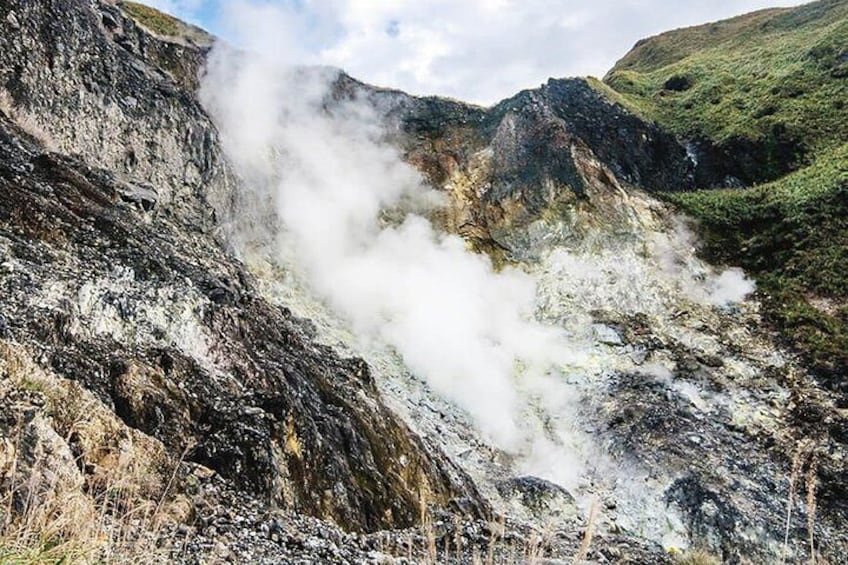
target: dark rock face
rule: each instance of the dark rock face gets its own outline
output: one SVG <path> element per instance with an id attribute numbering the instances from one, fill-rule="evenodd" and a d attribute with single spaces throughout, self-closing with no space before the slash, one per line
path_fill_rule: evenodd
<path id="1" fill-rule="evenodd" d="M 158 39 L 142 30 L 110 2 L 87 3 L 68 0 L 37 2 L 12 0 L 0 6 L 0 58 L 0 84 L 9 94 L 17 115 L 47 146 L 64 153 L 79 155 L 89 164 L 112 171 L 134 183 L 155 187 L 160 203 L 178 207 L 183 215 L 203 213 L 195 220 L 209 223 L 214 210 L 224 208 L 232 187 L 217 144 L 217 132 L 193 95 L 204 59 L 204 49 L 191 44 L 181 44 Z M 195 207 L 194 199 L 202 199 L 212 206 Z"/>
<path id="2" fill-rule="evenodd" d="M 662 192 L 746 186 L 775 179 L 797 168 L 804 158 L 804 144 L 777 125 L 767 144 L 741 138 L 732 138 L 718 144 L 703 138 L 679 139 L 656 124 L 647 122 L 615 102 L 598 86 L 585 79 L 551 79 L 538 89 L 525 91 L 488 109 L 432 98 L 416 99 L 399 92 L 378 91 L 344 77 L 345 88 L 366 91 L 377 106 L 391 108 L 388 114 L 398 120 L 400 127 L 409 137 L 402 141 L 409 158 L 438 186 L 446 185 L 455 169 L 467 167 L 472 156 L 486 147 L 493 151 L 493 168 L 486 182 L 492 186 L 487 195 L 489 201 L 495 202 L 520 193 L 533 213 L 537 213 L 544 202 L 552 200 L 541 189 L 547 182 L 581 196 L 584 185 L 574 153 L 574 146 L 585 147 L 613 173 L 618 181 L 652 192 Z M 671 90 L 686 90 L 690 85 L 686 77 L 673 77 L 667 88 Z"/>
<path id="3" fill-rule="evenodd" d="M 651 191 L 666 191 L 685 190 L 693 188 L 693 173 L 694 165 L 676 139 L 655 125 L 647 123 L 610 101 L 584 79 L 551 80 L 538 91 L 541 98 L 572 135 L 584 141 L 596 156 L 612 170 L 618 179 Z"/>
<path id="4" fill-rule="evenodd" d="M 694 138 L 688 144 L 698 165 L 695 169 L 695 188 L 728 188 L 741 187 L 774 180 L 797 169 L 804 159 L 804 149 L 802 143 L 788 134 L 784 128 L 777 126 L 773 130 L 771 140 L 767 143 L 755 141 L 745 138 L 733 137 L 719 144 L 702 138 Z"/>
<path id="5" fill-rule="evenodd" d="M 408 149 L 414 163 L 422 145 L 438 153 L 446 153 L 441 161 L 421 162 L 422 168 L 437 185 L 451 176 L 448 167 L 465 165 L 472 151 L 489 147 L 493 150 L 492 191 L 491 198 L 496 199 L 515 192 L 536 190 L 547 181 L 566 187 L 579 194 L 584 187 L 573 154 L 574 145 L 585 146 L 621 180 L 654 191 L 685 190 L 694 188 L 695 165 L 675 138 L 655 125 L 647 123 L 608 99 L 585 79 L 551 79 L 538 90 L 525 91 L 489 109 L 484 109 L 433 99 L 407 100 L 395 107 L 393 114 L 399 118 L 402 129 L 414 139 Z M 378 93 L 374 97 L 378 99 L 390 95 Z"/>
<path id="6" fill-rule="evenodd" d="M 93 391 L 129 425 L 161 440 L 173 454 L 211 467 L 242 488 L 273 503 L 335 520 L 348 528 L 367 529 L 414 524 L 418 514 L 418 498 L 423 488 L 442 504 L 461 496 L 476 502 L 474 488 L 440 457 L 427 454 L 420 442 L 381 405 L 363 361 L 339 359 L 330 349 L 313 344 L 306 327 L 286 311 L 265 302 L 253 289 L 249 275 L 213 240 L 187 230 L 172 218 L 119 198 L 121 187 L 108 172 L 91 169 L 70 158 L 43 153 L 5 119 L 0 128 L 0 182 L 5 196 L 0 204 L 0 241 L 6 261 L 2 277 L 7 332 L 14 340 L 35 346 L 53 370 Z M 194 338 L 207 356 L 189 354 Z M 108 310 L 109 321 L 101 318 L 99 330 L 91 317 Z M 197 332 L 187 341 L 168 330 Z M 85 296 L 97 303 L 90 309 L 79 301 Z M 156 320 L 155 308 L 162 308 L 164 319 Z M 185 311 L 173 319 L 176 304 Z"/>
<path id="7" fill-rule="evenodd" d="M 413 98 L 398 92 L 376 91 L 365 85 L 357 85 L 361 89 L 371 89 L 368 93 L 378 107 L 390 107 L 389 115 L 399 120 L 400 126 L 412 139 L 408 148 L 414 163 L 422 144 L 429 145 L 428 149 L 446 153 L 446 160 L 420 164 L 437 185 L 450 176 L 447 163 L 464 164 L 473 151 L 489 146 L 493 151 L 495 164 L 491 180 L 495 195 L 533 188 L 548 180 L 580 192 L 583 183 L 576 173 L 572 149 L 573 144 L 584 145 L 615 173 L 618 179 L 652 191 L 686 190 L 694 187 L 694 164 L 678 141 L 656 125 L 647 123 L 611 101 L 585 79 L 551 79 L 538 90 L 525 91 L 487 110 L 446 100 Z"/>
<path id="8" fill-rule="evenodd" d="M 419 169 L 432 184 L 449 194 L 452 206 L 446 217 L 434 218 L 443 227 L 464 237 L 479 251 L 490 253 L 497 260 L 512 254 L 510 238 L 550 211 L 580 203 L 588 215 L 626 221 L 617 202 L 624 186 L 637 186 L 648 191 L 688 190 L 695 187 L 695 165 L 685 147 L 655 124 L 649 124 L 604 96 L 601 86 L 584 79 L 552 79 L 537 90 L 525 91 L 489 109 L 436 98 L 415 98 L 404 93 L 371 87 L 342 74 L 336 82 L 333 97 L 366 99 L 387 119 L 389 140 L 403 149 L 405 159 Z"/>
<path id="9" fill-rule="evenodd" d="M 308 326 L 260 296 L 247 272 L 209 232 L 233 187 L 218 147 L 216 131 L 191 92 L 205 53 L 198 46 L 173 44 L 152 37 L 108 3 L 56 0 L 47 2 L 6 2 L 0 14 L 0 82 L 12 96 L 0 120 L 0 232 L 3 335 L 37 350 L 44 363 L 61 376 L 77 381 L 114 409 L 126 424 L 162 441 L 172 456 L 208 466 L 245 492 L 276 505 L 333 520 L 348 529 L 361 530 L 407 526 L 418 521 L 420 496 L 444 506 L 459 498 L 471 514 L 484 511 L 473 485 L 437 452 L 427 448 L 382 404 L 363 361 L 342 358 L 314 342 Z M 47 146 L 78 156 L 72 157 L 48 151 Z"/>

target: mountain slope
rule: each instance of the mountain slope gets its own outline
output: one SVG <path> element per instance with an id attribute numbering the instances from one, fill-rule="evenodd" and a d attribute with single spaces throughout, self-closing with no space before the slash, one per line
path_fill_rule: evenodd
<path id="1" fill-rule="evenodd" d="M 667 33 L 641 42 L 608 73 L 604 80 L 645 116 L 660 123 L 684 140 L 710 140 L 744 185 L 773 180 L 812 161 L 816 156 L 841 145 L 848 136 L 848 110 L 843 102 L 848 94 L 848 54 L 844 51 L 848 36 L 848 5 L 838 0 L 824 0 L 792 9 L 767 10 L 725 21 Z"/>
<path id="2" fill-rule="evenodd" d="M 592 80 L 559 78 L 489 108 L 375 88 L 326 69 L 297 71 L 329 77 L 315 116 L 283 146 L 252 147 L 274 181 L 313 162 L 320 129 L 346 133 L 346 104 L 366 115 L 376 154 L 329 137 L 333 159 L 322 159 L 298 181 L 334 168 L 330 180 L 361 189 L 409 163 L 442 195 L 424 219 L 392 200 L 366 228 L 391 240 L 411 215 L 417 228 L 432 220 L 427 250 L 445 248 L 491 278 L 510 273 L 536 285 L 533 320 L 554 329 L 570 359 L 541 376 L 516 361 L 499 382 L 486 358 L 466 401 L 444 394 L 386 340 L 371 339 L 314 289 L 280 237 L 280 187 L 241 173 L 222 117 L 197 88 L 209 80 L 210 36 L 140 4 L 107 0 L 14 0 L 0 4 L 0 380 L 0 561 L 37 555 L 74 562 L 127 560 L 126 544 L 152 549 L 147 561 L 377 563 L 408 554 L 424 562 L 468 563 L 486 554 L 508 562 L 511 554 L 571 561 L 577 554 L 595 562 L 669 563 L 668 551 L 703 546 L 729 564 L 803 560 L 812 552 L 837 561 L 848 546 L 845 500 L 848 465 L 844 395 L 821 388 L 763 324 L 760 301 L 743 299 L 752 286 L 740 271 L 715 268 L 693 256 L 694 238 L 661 195 L 699 213 L 714 259 L 741 262 L 759 275 L 761 288 L 791 291 L 839 317 L 844 226 L 843 149 L 834 136 L 769 139 L 702 119 L 694 136 L 657 102 Z M 388 288 L 369 278 L 432 265 L 416 247 L 396 249 L 399 264 L 368 263 L 354 281 L 323 270 L 325 280 L 415 299 L 429 327 L 413 327 L 409 337 L 455 335 L 460 357 L 479 359 L 454 331 L 466 311 L 445 286 Z M 502 447 L 479 429 L 469 407 L 487 402 L 503 382 L 518 405 L 523 445 Z M 709 47 L 701 38 L 689 46 L 632 57 L 633 72 L 660 73 Z M 744 43 L 748 23 L 794 13 L 777 10 L 719 27 L 729 53 Z M 793 170 L 773 183 L 744 191 L 692 190 L 751 182 Z M 837 362 L 841 346 L 811 333 L 823 363 Z M 92 546 L 57 555 L 79 532 L 76 522 L 99 524 L 83 538 Z M 784 330 L 811 319 L 775 308 L 767 310 Z M 451 353 L 431 345 L 418 349 L 427 362 Z M 499 324 L 510 304 L 483 303 Z M 830 11 L 810 26 L 824 28 L 839 4 L 819 3 Z M 431 319 L 446 303 L 460 318 Z M 795 150 L 804 163 L 771 164 Z M 347 216 L 332 214 L 314 221 L 320 229 Z M 262 124 L 278 128 L 273 112 L 261 112 Z M 235 74 L 224 73 L 223 90 L 232 93 Z M 469 386 L 457 374 L 447 388 Z M 251 126 L 247 118 L 234 121 L 238 132 Z M 487 344 L 501 338 L 484 327 Z M 376 168 L 358 159 L 377 155 Z"/>
<path id="3" fill-rule="evenodd" d="M 11 347 L 22 348 L 60 378 L 79 383 L 127 426 L 161 442 L 173 464 L 203 465 L 245 497 L 327 519 L 354 531 L 413 525 L 420 519 L 420 496 L 425 490 L 435 503 L 446 504 L 459 497 L 471 515 L 486 510 L 471 484 L 436 450 L 432 451 L 383 405 L 362 361 L 342 358 L 315 343 L 307 325 L 260 297 L 256 284 L 219 235 L 219 217 L 225 217 L 236 184 L 219 147 L 216 129 L 193 94 L 206 51 L 192 42 L 164 40 L 144 31 L 109 1 L 55 0 L 44 2 L 4 2 L 0 10 L 0 48 L 2 96 L 0 111 L 0 220 L 2 340 Z M 96 462 L 81 457 L 72 468 L 86 495 L 97 496 Z M 22 407 L 2 425 L 8 439 L 27 412 Z M 12 495 L 18 478 L 3 467 L 4 495 Z M 61 440 L 73 453 L 75 440 L 63 432 Z M 16 378 L 11 368 L 2 372 L 3 381 Z M 169 494 L 176 496 L 186 485 L 178 482 Z"/>
<path id="4" fill-rule="evenodd" d="M 670 199 L 701 221 L 707 243 L 705 251 L 713 259 L 742 265 L 759 277 L 772 321 L 805 356 L 816 372 L 832 387 L 844 392 L 848 386 L 844 376 L 848 371 L 848 269 L 848 233 L 844 219 L 848 198 L 848 107 L 848 4 L 842 1 L 825 0 L 790 9 L 767 10 L 721 22 L 670 32 L 641 42 L 610 71 L 604 81 L 618 92 L 623 102 L 691 143 L 698 160 L 708 163 L 722 161 L 718 168 L 731 179 L 727 184 L 762 184 L 752 189 L 668 195 Z M 714 148 L 699 154 L 706 142 Z"/>

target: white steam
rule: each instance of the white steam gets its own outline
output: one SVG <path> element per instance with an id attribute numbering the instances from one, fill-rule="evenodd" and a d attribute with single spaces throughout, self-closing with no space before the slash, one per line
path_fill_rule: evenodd
<path id="1" fill-rule="evenodd" d="M 648 250 L 650 255 L 658 258 L 661 275 L 677 282 L 683 294 L 694 302 L 722 307 L 742 301 L 755 290 L 755 283 L 746 277 L 741 269 L 731 268 L 718 274 L 695 258 L 696 236 L 680 219 L 673 223 L 669 232 L 652 233 L 649 239 Z"/>
<path id="2" fill-rule="evenodd" d="M 740 302 L 755 290 L 755 282 L 748 278 L 740 268 L 730 268 L 721 273 L 718 277 L 712 279 L 710 282 L 708 299 L 711 304 L 718 306 L 726 306 L 730 304 Z"/>
<path id="3" fill-rule="evenodd" d="M 435 391 L 462 407 L 490 440 L 502 448 L 515 451 L 528 442 L 521 432 L 522 406 L 517 399 L 516 371 L 520 367 L 525 380 L 543 376 L 547 371 L 570 361 L 559 331 L 533 321 L 536 289 L 532 277 L 511 268 L 497 274 L 487 257 L 467 252 L 463 239 L 436 232 L 427 219 L 409 211 L 439 200 L 438 195 L 423 186 L 419 174 L 402 160 L 396 150 L 381 141 L 380 119 L 363 103 L 336 102 L 330 111 L 325 103 L 335 72 L 297 70 L 266 49 L 249 58 L 220 45 L 211 56 L 201 96 L 219 124 L 227 153 L 260 204 L 272 204 L 279 220 L 278 251 L 293 254 L 296 263 L 315 291 L 352 324 L 358 334 L 393 345 L 413 372 L 428 381 Z M 382 211 L 406 207 L 405 219 L 393 225 L 380 220 Z M 272 15 L 265 7 L 260 13 L 266 30 Z M 249 5 L 240 7 L 241 19 L 251 13 Z"/>
<path id="4" fill-rule="evenodd" d="M 393 347 L 413 374 L 426 381 L 435 393 L 459 407 L 492 444 L 517 456 L 519 469 L 576 489 L 589 473 L 613 484 L 634 510 L 667 529 L 663 499 L 600 452 L 599 441 L 576 420 L 584 395 L 599 393 L 605 373 L 635 371 L 630 353 L 613 328 L 593 327 L 593 311 L 613 310 L 621 314 L 645 313 L 657 319 L 670 320 L 680 301 L 722 306 L 741 299 L 754 288 L 738 269 L 717 275 L 694 258 L 692 235 L 680 224 L 667 231 L 647 229 L 618 248 L 549 250 L 531 273 L 509 268 L 497 273 L 487 257 L 469 252 L 463 239 L 436 231 L 424 215 L 444 198 L 423 185 L 420 177 L 383 138 L 383 122 L 366 102 L 330 100 L 337 71 L 293 67 L 296 46 L 286 46 L 287 18 L 269 5 L 230 4 L 237 31 L 251 55 L 218 44 L 210 55 L 200 97 L 220 128 L 224 148 L 244 183 L 235 236 L 243 248 L 260 245 L 276 265 L 291 266 L 329 308 L 342 317 L 360 339 Z"/>

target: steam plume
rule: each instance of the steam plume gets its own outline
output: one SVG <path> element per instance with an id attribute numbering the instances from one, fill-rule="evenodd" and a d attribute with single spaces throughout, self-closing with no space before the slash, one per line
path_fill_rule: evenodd
<path id="1" fill-rule="evenodd" d="M 326 96 L 337 72 L 327 69 L 297 69 L 278 57 L 280 46 L 252 45 L 260 50 L 249 57 L 222 46 L 215 49 L 210 59 L 202 97 L 221 127 L 226 150 L 250 190 L 258 192 L 255 202 L 272 204 L 279 222 L 276 234 L 279 249 L 289 251 L 315 290 L 362 335 L 388 343 L 396 349 L 413 372 L 427 380 L 436 392 L 460 405 L 489 439 L 504 449 L 516 450 L 523 442 L 520 426 L 521 407 L 517 399 L 516 366 L 531 375 L 543 375 L 552 367 L 570 360 L 559 331 L 534 322 L 535 283 L 527 274 L 511 269 L 496 273 L 487 257 L 470 253 L 461 238 L 437 232 L 425 217 L 409 211 L 399 224 L 381 223 L 381 212 L 392 207 L 420 208 L 439 202 L 439 196 L 423 185 L 417 172 L 404 162 L 395 149 L 382 142 L 380 120 L 366 104 L 353 101 L 326 106 Z M 274 16 L 267 7 L 257 10 L 244 4 L 237 9 L 243 21 L 251 12 L 263 20 L 250 30 L 266 28 Z"/>
<path id="2" fill-rule="evenodd" d="M 634 248 L 597 254 L 553 249 L 533 275 L 511 268 L 496 273 L 487 257 L 471 253 L 460 238 L 436 231 L 424 213 L 443 199 L 424 185 L 418 173 L 403 161 L 396 149 L 383 141 L 383 124 L 369 104 L 329 99 L 338 70 L 295 67 L 299 50 L 285 41 L 291 16 L 264 4 L 238 3 L 229 6 L 246 52 L 218 44 L 210 56 L 200 96 L 221 130 L 224 148 L 243 180 L 242 206 L 235 235 L 240 246 L 264 245 L 280 264 L 292 265 L 329 307 L 345 319 L 362 338 L 388 344 L 399 353 L 410 370 L 467 413 L 480 432 L 498 447 L 521 456 L 523 469 L 571 488 L 577 486 L 589 462 L 609 477 L 616 466 L 596 451 L 596 443 L 576 431 L 572 417 L 583 391 L 573 385 L 620 368 L 622 356 L 606 354 L 608 348 L 592 343 L 590 311 L 613 308 L 625 313 L 644 311 L 667 318 L 680 298 L 716 306 L 740 299 L 753 288 L 740 272 L 731 270 L 718 277 L 693 258 L 691 234 L 679 225 L 671 233 L 651 232 Z M 656 515 L 664 524 L 666 512 L 658 495 Z M 534 320 L 541 305 L 549 325 Z M 629 490 L 627 477 L 618 482 Z"/>

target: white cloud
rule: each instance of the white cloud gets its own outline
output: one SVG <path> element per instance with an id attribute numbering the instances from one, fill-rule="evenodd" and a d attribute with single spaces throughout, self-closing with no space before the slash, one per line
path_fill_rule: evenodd
<path id="1" fill-rule="evenodd" d="M 355 77 L 382 86 L 398 88 L 414 94 L 437 94 L 488 105 L 524 89 L 534 87 L 551 77 L 603 74 L 640 39 L 670 29 L 720 19 L 764 7 L 799 4 L 791 0 L 741 0 L 678 2 L 664 0 L 445 0 L 266 0 L 265 4 L 281 8 L 290 21 L 277 36 L 285 35 L 289 46 L 295 47 L 302 62 L 339 66 Z M 236 36 L 229 24 L 233 19 L 232 2 L 226 2 L 220 22 L 225 36 Z M 184 10 L 196 10 L 198 1 L 212 6 L 211 0 L 157 0 Z"/>

